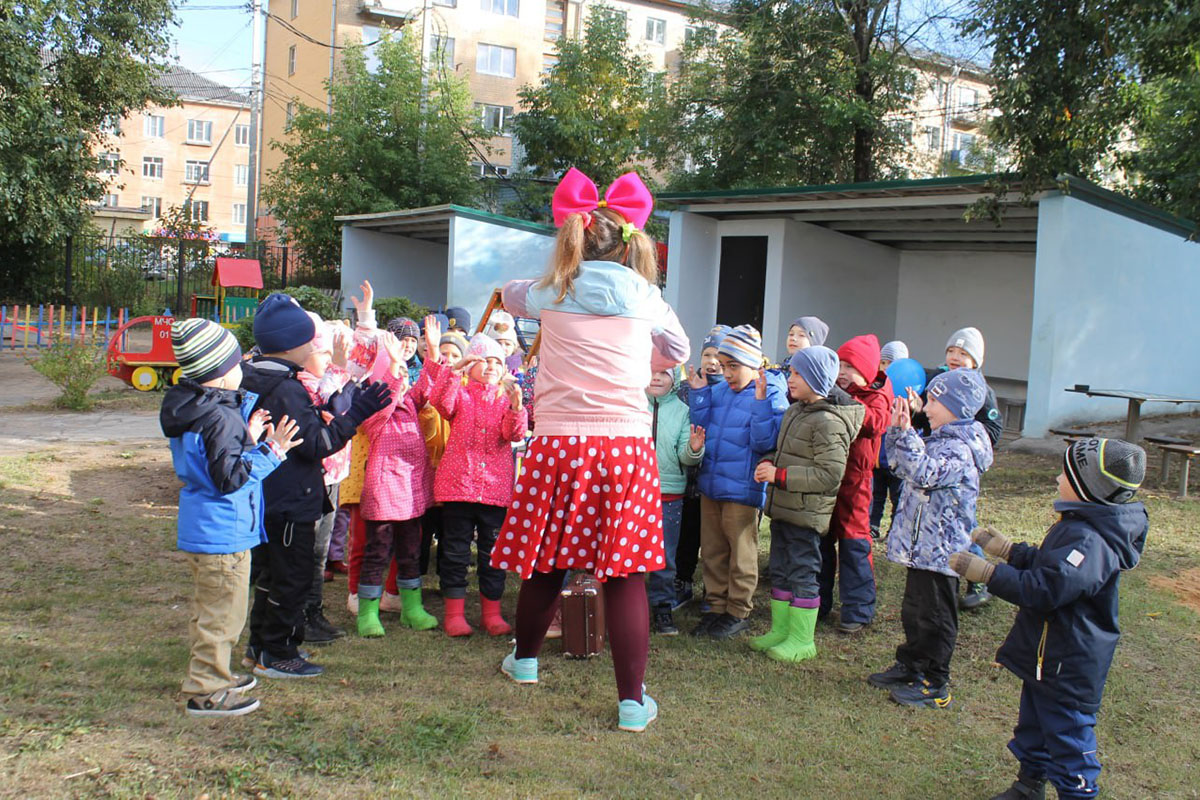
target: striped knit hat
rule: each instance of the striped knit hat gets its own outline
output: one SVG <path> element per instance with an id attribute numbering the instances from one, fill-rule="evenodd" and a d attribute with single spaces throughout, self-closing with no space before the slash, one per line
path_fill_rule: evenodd
<path id="1" fill-rule="evenodd" d="M 410 318 L 404 317 L 400 317 L 390 320 L 387 324 L 387 330 L 398 338 L 410 337 L 414 339 L 420 338 L 421 332 L 417 323 Z"/>
<path id="2" fill-rule="evenodd" d="M 1083 501 L 1110 505 L 1130 502 L 1145 478 L 1146 454 L 1141 447 L 1119 439 L 1093 438 L 1074 442 L 1064 452 L 1064 472 L 1073 490 Z"/>
<path id="3" fill-rule="evenodd" d="M 200 384 L 222 377 L 240 363 L 242 354 L 236 339 L 230 331 L 213 322 L 200 318 L 185 319 L 172 322 L 172 346 L 183 376 Z"/>
<path id="4" fill-rule="evenodd" d="M 725 355 L 752 369 L 760 369 L 764 364 L 761 335 L 758 330 L 750 325 L 739 325 L 729 332 L 718 347 L 718 353 Z"/>

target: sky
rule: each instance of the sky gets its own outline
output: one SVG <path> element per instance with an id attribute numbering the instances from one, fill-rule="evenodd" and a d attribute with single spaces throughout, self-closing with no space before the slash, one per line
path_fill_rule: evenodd
<path id="1" fill-rule="evenodd" d="M 184 0 L 177 9 L 173 52 L 182 66 L 224 85 L 244 90 L 249 88 L 251 57 L 251 17 L 248 5 L 231 0 Z"/>

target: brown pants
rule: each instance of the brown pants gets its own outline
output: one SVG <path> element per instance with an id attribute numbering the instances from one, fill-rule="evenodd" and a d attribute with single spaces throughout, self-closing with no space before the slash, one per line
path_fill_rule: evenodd
<path id="1" fill-rule="evenodd" d="M 185 696 L 206 696 L 230 687 L 234 682 L 230 667 L 231 653 L 246 623 L 251 558 L 249 550 L 230 554 L 186 554 L 194 585 L 189 635 L 191 655 L 182 689 Z"/>
<path id="2" fill-rule="evenodd" d="M 714 613 L 726 613 L 745 620 L 753 608 L 752 598 L 758 581 L 758 512 L 756 508 L 728 501 L 717 501 L 701 496 L 701 555 L 707 602 Z"/>

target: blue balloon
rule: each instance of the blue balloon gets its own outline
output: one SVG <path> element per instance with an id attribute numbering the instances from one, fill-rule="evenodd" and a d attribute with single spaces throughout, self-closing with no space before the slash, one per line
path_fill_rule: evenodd
<path id="1" fill-rule="evenodd" d="M 891 381 L 895 397 L 902 397 L 907 396 L 907 390 L 911 387 L 918 395 L 924 392 L 926 383 L 926 373 L 924 368 L 917 360 L 910 358 L 896 360 L 886 368 L 886 373 Z"/>

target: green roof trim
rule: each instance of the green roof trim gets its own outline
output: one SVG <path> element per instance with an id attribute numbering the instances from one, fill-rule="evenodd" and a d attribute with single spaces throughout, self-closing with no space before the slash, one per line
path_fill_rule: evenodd
<path id="1" fill-rule="evenodd" d="M 453 212 L 464 217 L 478 221 L 488 222 L 519 230 L 552 236 L 556 235 L 556 229 L 552 226 L 541 224 L 497 214 L 468 207 L 450 204 L 449 209 Z"/>
<path id="2" fill-rule="evenodd" d="M 935 189 L 941 187 L 961 186 L 966 187 L 982 185 L 994 180 L 1015 180 L 1017 176 L 1001 173 L 975 175 L 837 184 L 792 186 L 788 187 L 755 188 L 686 192 L 665 192 L 657 195 L 658 199 L 682 202 L 689 200 L 731 198 L 752 196 L 813 194 L 835 192 L 864 192 L 886 190 L 921 189 Z"/>

